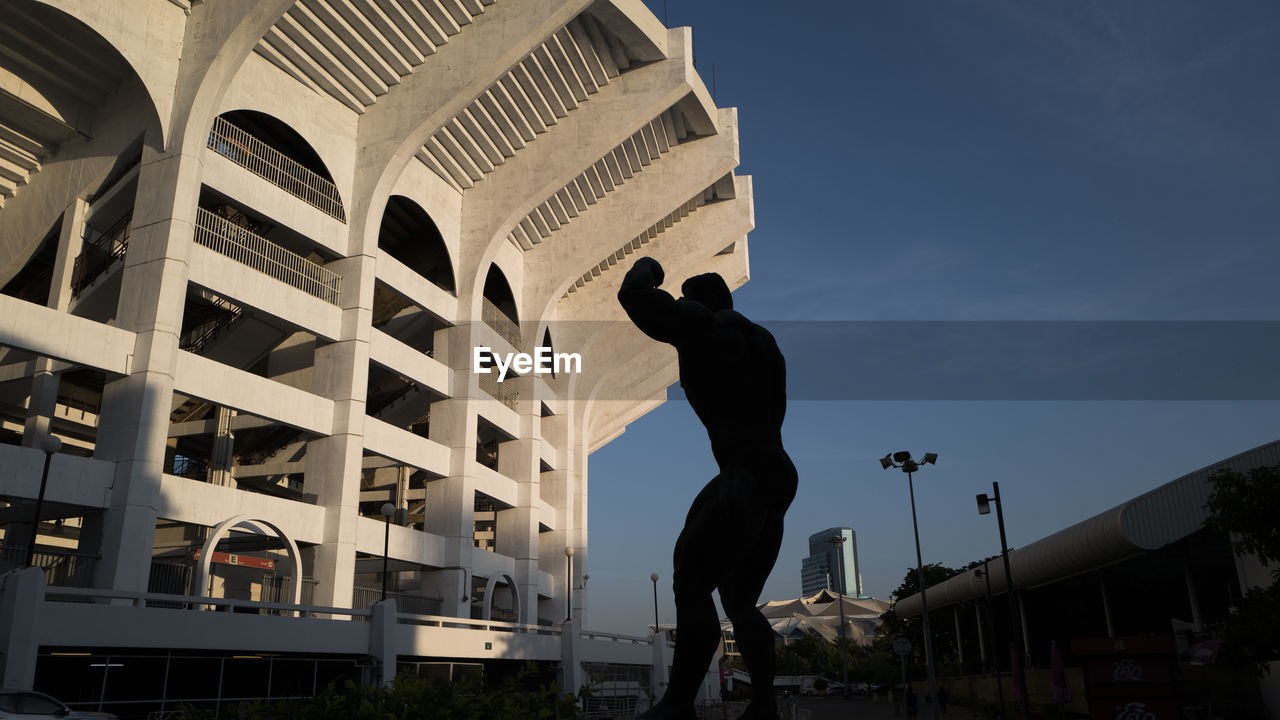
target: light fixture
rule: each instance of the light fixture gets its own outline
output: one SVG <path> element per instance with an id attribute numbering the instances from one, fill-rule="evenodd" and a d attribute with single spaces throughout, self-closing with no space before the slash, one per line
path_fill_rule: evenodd
<path id="1" fill-rule="evenodd" d="M 976 498 L 979 514 L 985 515 L 990 513 L 990 499 L 988 495 L 984 493 L 976 494 Z"/>

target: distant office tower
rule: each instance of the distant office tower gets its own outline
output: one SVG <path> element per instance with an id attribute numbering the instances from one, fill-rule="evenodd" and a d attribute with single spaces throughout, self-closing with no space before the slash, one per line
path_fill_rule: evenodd
<path id="1" fill-rule="evenodd" d="M 839 592 L 841 572 L 837 545 L 831 542 L 832 537 L 841 536 L 845 538 L 843 546 L 843 594 L 853 597 L 862 597 L 861 576 L 857 552 L 856 533 L 846 526 L 824 530 L 809 537 L 810 555 L 802 560 L 802 595 L 813 595 L 826 587 Z"/>

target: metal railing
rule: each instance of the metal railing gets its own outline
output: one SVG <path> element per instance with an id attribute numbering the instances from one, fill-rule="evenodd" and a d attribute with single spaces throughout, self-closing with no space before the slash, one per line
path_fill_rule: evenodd
<path id="1" fill-rule="evenodd" d="M 194 238 L 196 242 L 278 280 L 337 306 L 341 292 L 342 276 L 306 259 L 201 207 L 198 211 Z"/>
<path id="2" fill-rule="evenodd" d="M 132 214 L 130 211 L 103 232 L 95 239 L 85 243 L 81 253 L 75 260 L 72 278 L 72 296 L 77 297 L 118 260 L 124 257 L 127 250 L 130 236 Z"/>
<path id="3" fill-rule="evenodd" d="M 491 301 L 486 298 L 482 298 L 482 321 L 497 332 L 500 336 L 509 342 L 514 349 L 520 345 L 520 334 L 518 326 Z"/>
<path id="4" fill-rule="evenodd" d="M 438 615 L 442 610 L 443 597 L 427 597 L 389 591 L 386 597 L 394 599 L 396 603 L 397 613 L 406 613 L 420 615 Z M 367 608 L 381 600 L 381 589 L 356 586 L 353 589 L 352 607 L 356 609 Z"/>
<path id="5" fill-rule="evenodd" d="M 514 377 L 509 373 L 505 382 L 498 382 L 496 369 L 487 374 L 478 374 L 479 387 L 488 394 L 513 410 L 517 409 L 518 393 L 512 381 Z"/>
<path id="6" fill-rule="evenodd" d="M 337 188 L 332 182 L 318 175 L 269 145 L 219 116 L 215 120 L 208 139 L 208 147 L 314 207 L 345 223 L 345 214 Z"/>
<path id="7" fill-rule="evenodd" d="M 203 348 L 214 340 L 227 328 L 243 316 L 243 310 L 238 306 L 222 298 L 213 297 L 210 304 L 212 314 L 202 322 L 180 338 L 179 343 L 179 349 L 198 354 Z"/>
<path id="8" fill-rule="evenodd" d="M 92 586 L 93 575 L 98 558 L 94 556 L 59 550 L 37 550 L 33 553 L 32 566 L 43 568 L 48 586 L 87 588 Z M 0 573 L 23 568 L 26 560 L 26 547 L 5 547 L 0 550 Z"/>

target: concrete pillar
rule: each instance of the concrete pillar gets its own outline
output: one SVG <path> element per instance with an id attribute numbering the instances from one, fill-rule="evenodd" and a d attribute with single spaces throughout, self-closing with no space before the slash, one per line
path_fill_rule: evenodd
<path id="1" fill-rule="evenodd" d="M 7 690 L 20 690 L 31 691 L 33 687 L 38 647 L 37 628 L 41 626 L 40 618 L 46 584 L 44 572 L 38 568 L 27 568 L 0 576 L 0 688 Z"/>
<path id="2" fill-rule="evenodd" d="M 397 610 L 394 598 L 389 598 L 369 606 L 373 614 L 369 626 L 369 654 L 371 661 L 372 677 L 368 678 L 369 684 L 379 687 L 385 687 L 395 679 L 398 655 L 396 649 Z"/>
<path id="3" fill-rule="evenodd" d="M 175 385 L 174 372 L 186 290 L 200 173 L 198 159 L 175 151 L 163 155 L 152 149 L 161 143 L 148 141 L 144 146 L 132 223 L 130 242 L 124 261 L 115 324 L 138 335 L 128 374 L 105 383 L 94 457 L 117 465 L 109 502 L 102 518 L 95 585 L 121 590 L 143 591 L 147 588 L 172 398 Z"/>
<path id="4" fill-rule="evenodd" d="M 1025 655 L 1023 659 L 1024 667 L 1029 670 L 1032 666 L 1032 656 L 1033 658 L 1031 639 L 1028 628 L 1028 616 L 1026 598 L 1026 593 L 1020 590 L 1018 591 L 1018 605 L 1023 638 L 1023 644 Z"/>
<path id="5" fill-rule="evenodd" d="M 1188 601 L 1191 613 L 1194 630 L 1197 634 L 1203 632 L 1203 620 L 1193 573 L 1189 565 L 1184 559 L 1183 567 L 1185 584 L 1188 597 Z"/>
<path id="6" fill-rule="evenodd" d="M 215 412 L 215 430 L 210 454 L 209 471 L 209 482 L 215 485 L 235 487 L 235 481 L 232 474 L 232 469 L 234 457 L 234 432 L 232 428 L 232 422 L 236 414 L 235 410 L 218 405 Z"/>
<path id="7" fill-rule="evenodd" d="M 521 419 L 521 439 L 504 443 L 500 446 L 499 461 L 499 472 L 517 481 L 518 495 L 515 507 L 499 513 L 497 547 L 497 553 L 514 559 L 514 578 L 518 586 L 521 605 L 518 611 L 521 623 L 537 622 L 537 593 L 540 587 L 537 577 L 539 551 L 538 544 L 539 449 L 540 441 L 526 435 L 533 433 L 537 423 L 537 414 L 523 413 Z M 532 379 L 520 378 L 521 398 L 532 395 Z M 521 402 L 521 409 L 537 406 L 538 402 Z"/>
<path id="8" fill-rule="evenodd" d="M 322 542 L 315 550 L 313 573 L 317 580 L 315 604 L 339 607 L 350 607 L 354 581 L 360 482 L 363 461 L 365 413 L 369 359 L 369 337 L 373 301 L 375 260 L 373 256 L 358 253 L 325 266 L 343 277 L 340 303 L 342 314 L 341 337 L 335 342 L 317 342 L 312 375 L 312 393 L 334 400 L 333 426 L 329 435 L 310 441 L 307 447 L 304 481 L 307 491 L 317 494 L 317 504 L 325 509 L 325 525 Z"/>
<path id="9" fill-rule="evenodd" d="M 83 243 L 84 221 L 88 203 L 77 197 L 64 211 L 47 302 L 48 307 L 62 311 L 67 311 L 71 298 L 71 282 L 76 257 L 80 254 Z M 23 447 L 38 447 L 41 438 L 50 433 L 52 417 L 55 411 L 59 380 L 53 360 L 41 357 L 34 361 L 32 382 L 22 440 Z"/>
<path id="10" fill-rule="evenodd" d="M 561 688 L 563 694 L 576 694 L 585 683 L 585 679 L 582 672 L 578 649 L 581 621 L 576 618 L 564 621 L 561 625 Z"/>
<path id="11" fill-rule="evenodd" d="M 1109 590 L 1107 581 L 1105 575 L 1099 574 L 1099 586 L 1104 616 L 1105 628 L 1107 637 L 1115 637 L 1116 633 L 1113 621 L 1113 617 L 1109 597 Z"/>
<path id="12" fill-rule="evenodd" d="M 975 603 L 974 609 L 975 623 L 981 662 L 984 672 L 987 665 L 987 651 L 985 645 L 985 636 L 981 614 L 981 607 Z"/>
<path id="13" fill-rule="evenodd" d="M 956 637 L 956 642 L 958 653 L 958 661 L 962 666 L 964 662 L 964 644 L 961 629 L 960 611 L 958 605 L 953 605 L 953 614 Z"/>

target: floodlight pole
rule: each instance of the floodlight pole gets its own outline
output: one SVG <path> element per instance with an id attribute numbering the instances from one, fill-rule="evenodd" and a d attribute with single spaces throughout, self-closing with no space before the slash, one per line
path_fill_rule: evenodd
<path id="1" fill-rule="evenodd" d="M 920 589 L 927 670 L 933 720 L 940 720 L 937 698 L 937 685 L 932 638 L 926 594 L 926 582 L 924 576 L 918 529 L 918 523 L 914 498 L 913 473 L 919 469 L 919 464 L 912 459 L 909 452 L 902 451 L 885 456 L 880 461 L 883 469 L 898 468 L 908 475 L 909 489 L 917 563 L 917 579 Z M 933 453 L 926 453 L 921 462 L 928 464 L 936 464 L 937 455 Z"/>
<path id="2" fill-rule="evenodd" d="M 992 660 L 997 687 L 998 711 L 998 718 L 1003 720 L 1004 716 L 1003 695 L 1002 681 L 1000 677 L 999 662 L 999 653 L 997 649 L 996 635 L 992 610 L 990 575 L 988 566 L 989 559 L 983 561 L 983 568 L 981 572 L 984 577 L 986 586 L 986 605 L 988 614 L 987 621 L 987 632 L 992 654 Z"/>
<path id="3" fill-rule="evenodd" d="M 46 492 L 48 476 L 52 456 L 60 451 L 62 444 L 61 440 L 55 436 L 49 435 L 41 440 L 40 446 L 45 455 L 41 480 L 32 523 L 32 529 L 25 560 L 24 568 L 30 568 L 33 564 L 36 543 L 38 536 L 44 500 Z"/>
<path id="4" fill-rule="evenodd" d="M 844 595 L 845 579 L 843 546 L 846 539 L 842 534 L 827 539 L 831 544 L 835 545 L 837 550 L 838 580 L 838 587 L 840 607 L 840 622 L 839 635 L 841 643 L 842 685 L 842 694 L 846 700 L 850 698 L 850 689 L 848 681 L 846 624 L 844 606 Z"/>
<path id="5" fill-rule="evenodd" d="M 999 530 L 1006 584 L 1009 600 L 1011 626 L 1019 661 L 1024 665 L 1023 672 L 1019 673 L 1018 683 L 1022 698 L 1024 717 L 1031 718 L 1031 712 L 1026 682 L 1026 677 L 1029 671 L 1024 639 L 1021 628 L 1019 603 L 1014 593 L 1001 500 L 998 482 L 993 482 L 993 492 Z"/>
<path id="6" fill-rule="evenodd" d="M 656 573 L 651 573 L 650 578 L 653 585 L 654 607 L 654 617 L 655 621 L 654 626 L 655 638 L 660 631 L 659 626 L 658 601 L 657 582 L 660 576 Z"/>
<path id="7" fill-rule="evenodd" d="M 910 468 L 917 467 L 914 462 L 902 468 L 908 475 L 916 553 L 917 557 L 917 578 L 920 588 L 927 667 L 932 711 L 935 720 L 939 720 L 939 709 L 936 700 L 936 679 L 933 648 L 926 595 L 926 582 L 923 574 L 923 570 L 914 497 L 913 480 L 913 473 Z"/>

